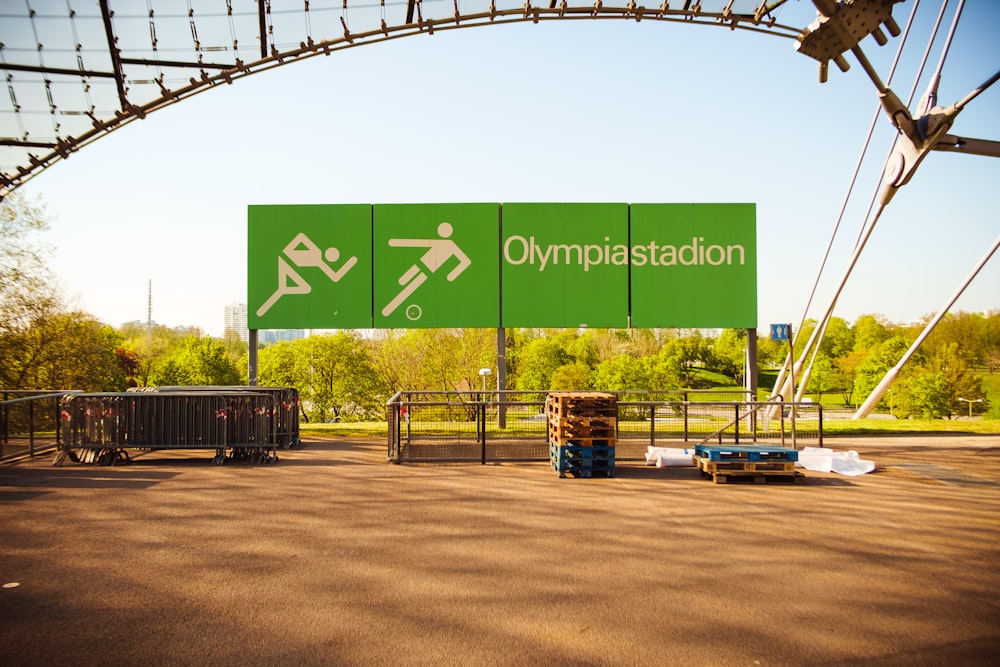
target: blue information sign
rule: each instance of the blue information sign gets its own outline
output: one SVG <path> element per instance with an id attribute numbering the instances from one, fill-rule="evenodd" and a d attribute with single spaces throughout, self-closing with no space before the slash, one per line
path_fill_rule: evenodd
<path id="1" fill-rule="evenodd" d="M 771 335 L 771 339 L 777 341 L 787 341 L 789 338 L 789 332 L 791 328 L 791 324 L 770 324 Z"/>

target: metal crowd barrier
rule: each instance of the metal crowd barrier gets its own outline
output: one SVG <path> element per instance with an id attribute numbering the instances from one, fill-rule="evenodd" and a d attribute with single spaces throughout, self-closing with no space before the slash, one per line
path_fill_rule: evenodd
<path id="1" fill-rule="evenodd" d="M 67 391 L 5 390 L 0 393 L 0 461 L 26 457 L 30 457 L 49 452 L 60 443 L 60 402 Z"/>
<path id="2" fill-rule="evenodd" d="M 278 449 L 290 449 L 300 445 L 300 400 L 298 390 L 291 387 L 227 386 L 162 386 L 154 387 L 131 388 L 127 391 L 145 393 L 184 392 L 188 393 L 205 392 L 221 395 L 237 395 L 249 393 L 268 395 L 273 399 L 273 408 L 268 413 L 276 432 L 277 444 Z"/>
<path id="3" fill-rule="evenodd" d="M 266 463 L 277 461 L 276 449 L 298 444 L 297 393 L 287 407 L 278 397 L 293 398 L 278 391 L 246 391 L 237 387 L 200 388 L 194 389 L 174 387 L 118 393 L 80 393 L 66 396 L 61 406 L 62 440 L 54 465 L 60 465 L 67 457 L 74 461 L 109 465 L 129 460 L 128 450 L 215 450 L 214 464 L 223 464 L 227 458 Z M 288 416 L 289 411 L 295 412 L 294 420 Z"/>
<path id="4" fill-rule="evenodd" d="M 546 393 L 517 391 L 491 392 L 437 392 L 400 391 L 387 402 L 388 438 L 388 460 L 395 462 L 488 462 L 549 460 L 548 431 L 544 407 Z M 815 403 L 756 402 L 749 400 L 746 391 L 688 390 L 665 392 L 609 392 L 617 395 L 616 460 L 644 460 L 648 446 L 688 448 L 700 443 L 729 444 L 769 444 L 800 449 L 805 446 L 822 446 L 822 406 Z"/>

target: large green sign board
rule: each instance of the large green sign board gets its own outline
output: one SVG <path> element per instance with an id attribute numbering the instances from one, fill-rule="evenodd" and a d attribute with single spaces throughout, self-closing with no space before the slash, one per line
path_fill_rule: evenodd
<path id="1" fill-rule="evenodd" d="M 754 204 L 457 203 L 453 204 L 399 204 L 250 206 L 248 212 L 248 324 L 251 329 L 313 328 L 540 327 L 733 327 L 756 327 L 756 262 L 755 209 Z"/>
<path id="2" fill-rule="evenodd" d="M 754 204 L 632 204 L 630 208 L 631 254 L 631 326 L 641 328 L 664 328 L 699 327 L 728 328 L 755 327 L 757 316 L 756 287 L 756 213 Z"/>
<path id="3" fill-rule="evenodd" d="M 484 328 L 496 327 L 499 318 L 497 295 L 499 290 L 497 204 L 421 204 L 375 205 L 373 219 L 374 266 L 379 267 L 374 276 L 374 325 L 379 328 L 436 327 L 461 327 Z"/>
<path id="4" fill-rule="evenodd" d="M 503 253 L 502 276 L 502 324 L 507 327 L 608 327 L 623 328 L 628 326 L 628 205 L 613 203 L 586 204 L 580 203 L 506 203 L 502 208 Z"/>
<path id="5" fill-rule="evenodd" d="M 372 205 L 291 205 L 249 206 L 248 211 L 248 325 L 250 329 L 313 328 L 372 328 L 372 257 L 371 234 Z"/>

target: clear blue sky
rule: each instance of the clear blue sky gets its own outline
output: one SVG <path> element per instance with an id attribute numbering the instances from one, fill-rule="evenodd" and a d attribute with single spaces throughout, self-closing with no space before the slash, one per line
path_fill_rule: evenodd
<path id="1" fill-rule="evenodd" d="M 192 325 L 221 336 L 225 304 L 247 301 L 246 208 L 249 204 L 517 201 L 756 202 L 758 215 L 759 325 L 799 321 L 878 101 L 874 88 L 855 61 L 846 75 L 831 65 L 829 82 L 818 84 L 816 62 L 796 52 L 790 40 L 696 25 L 602 21 L 574 21 L 473 28 L 374 44 L 278 68 L 196 96 L 116 131 L 48 170 L 23 187 L 26 194 L 41 196 L 53 218 L 54 267 L 75 305 L 112 325 L 146 318 L 147 281 L 152 280 L 154 320 L 170 326 Z M 901 323 L 938 311 L 1000 232 L 996 194 L 1000 181 L 1000 159 L 934 152 L 887 209 L 834 313 L 850 321 L 871 312 Z M 1000 2 L 970 0 L 945 67 L 939 102 L 955 102 L 1000 68 Z M 846 264 L 891 142 L 891 128 L 883 115 L 810 315 L 819 316 Z M 952 133 L 1000 141 L 1000 83 L 976 99 L 958 118 Z M 938 5 L 925 1 L 893 89 L 906 100 Z M 974 312 L 1000 308 L 1000 261 L 996 256 L 955 308 Z M 800 1 L 782 9 L 781 22 L 804 26 L 815 16 L 811 3 Z M 897 43 L 878 48 L 870 38 L 862 46 L 884 78 Z M 912 2 L 896 7 L 897 22 L 904 24 Z"/>

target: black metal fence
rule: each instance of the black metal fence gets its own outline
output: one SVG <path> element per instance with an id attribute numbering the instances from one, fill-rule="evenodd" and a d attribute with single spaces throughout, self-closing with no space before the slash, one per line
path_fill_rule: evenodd
<path id="1" fill-rule="evenodd" d="M 128 459 L 127 450 L 215 450 L 214 462 L 221 465 L 227 458 L 244 459 L 265 463 L 277 460 L 276 450 L 299 445 L 297 390 L 288 388 L 224 387 L 161 387 L 118 393 L 75 393 L 64 397 L 61 410 L 62 432 L 57 465 L 67 457 L 77 461 L 111 464 Z"/>
<path id="2" fill-rule="evenodd" d="M 300 400 L 298 390 L 289 387 L 225 386 L 162 386 L 156 387 L 131 388 L 128 392 L 157 393 L 198 393 L 203 392 L 223 396 L 233 396 L 238 398 L 241 394 L 260 394 L 268 396 L 272 399 L 266 414 L 270 421 L 275 433 L 276 445 L 279 449 L 291 449 L 301 444 L 299 432 L 300 424 Z"/>
<path id="3" fill-rule="evenodd" d="M 7 390 L 0 393 L 0 456 L 0 460 L 5 460 L 51 452 L 60 442 L 60 406 L 62 398 L 68 392 L 29 391 Z"/>
<path id="4" fill-rule="evenodd" d="M 397 393 L 387 404 L 388 436 L 388 459 L 395 462 L 448 462 L 469 461 L 488 462 L 549 460 L 548 431 L 544 409 L 546 393 L 517 391 L 491 392 L 434 392 L 406 391 Z M 653 392 L 609 392 L 617 395 L 616 459 L 621 460 L 644 460 L 648 446 L 688 448 L 705 441 L 722 444 L 771 444 L 797 448 L 822 445 L 822 406 L 814 403 L 760 402 L 750 400 L 748 392 L 727 390 L 682 390 Z"/>

